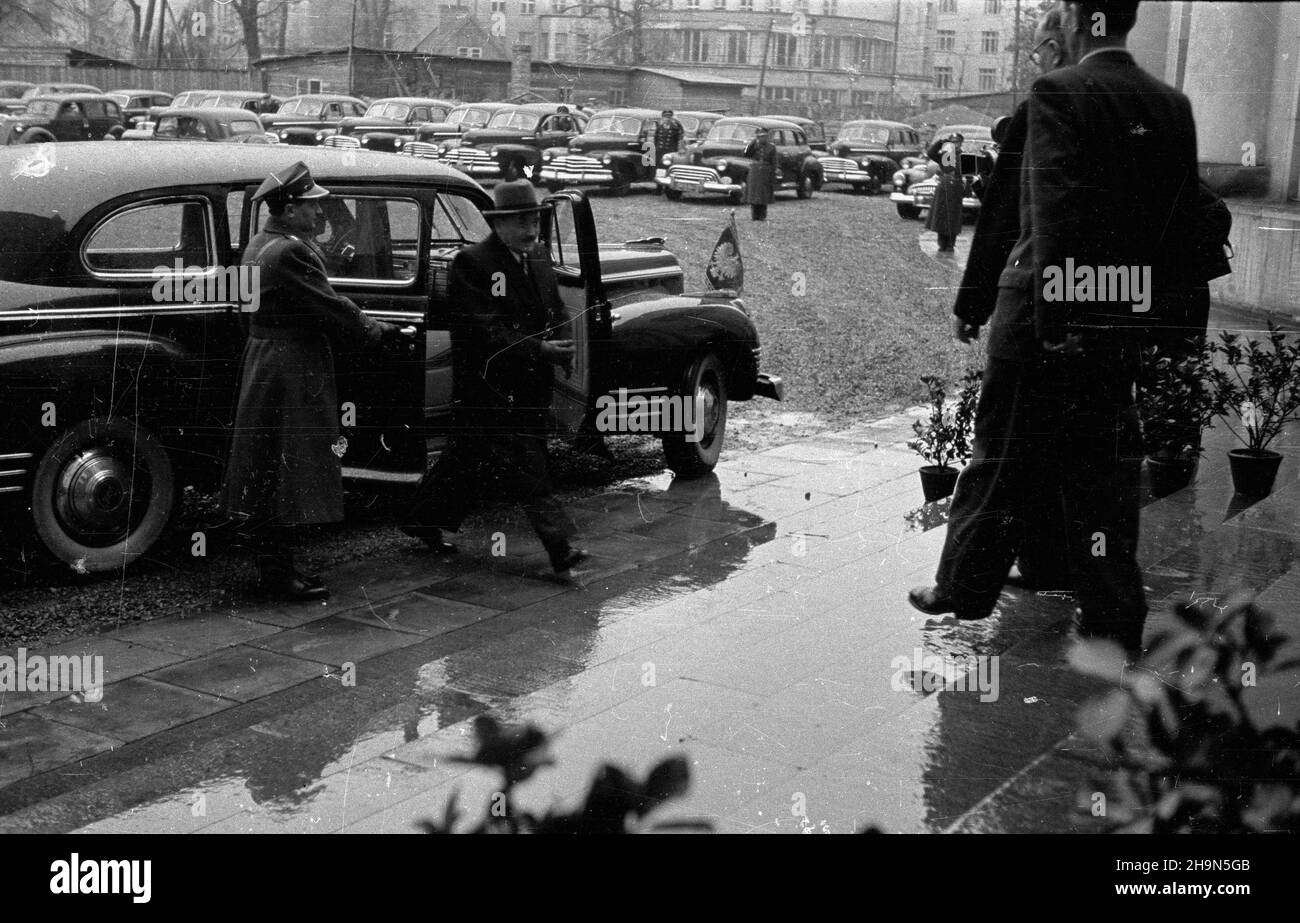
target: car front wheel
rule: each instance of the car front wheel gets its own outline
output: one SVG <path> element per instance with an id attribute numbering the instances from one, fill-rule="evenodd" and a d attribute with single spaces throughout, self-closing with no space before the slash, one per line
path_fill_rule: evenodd
<path id="1" fill-rule="evenodd" d="M 26 144 L 37 144 L 55 142 L 55 137 L 48 132 L 41 129 L 34 128 L 30 128 L 19 137 L 19 143 Z"/>
<path id="2" fill-rule="evenodd" d="M 807 199 L 812 197 L 814 193 L 814 183 L 815 179 L 812 174 L 808 172 L 804 172 L 799 175 L 796 187 L 796 191 L 798 199 Z"/>
<path id="3" fill-rule="evenodd" d="M 690 440 L 684 434 L 665 435 L 662 439 L 667 466 L 680 477 L 699 477 L 713 470 L 719 459 L 725 435 L 728 401 L 724 366 L 716 353 L 709 352 L 696 360 L 686 374 L 687 387 L 682 393 L 683 397 L 692 402 L 690 410 L 696 431 L 690 434 Z"/>
<path id="4" fill-rule="evenodd" d="M 684 194 L 679 190 L 675 190 L 670 188 L 664 188 L 664 194 L 669 201 L 680 201 Z"/>
<path id="5" fill-rule="evenodd" d="M 86 419 L 61 433 L 42 455 L 34 477 L 31 504 L 32 523 L 38 542 L 51 558 L 84 575 L 121 569 L 145 554 L 164 532 L 177 506 L 178 484 L 168 452 L 151 432 L 125 419 L 116 417 Z"/>
<path id="6" fill-rule="evenodd" d="M 897 211 L 900 217 L 906 219 L 917 219 L 920 215 L 920 209 L 913 205 L 902 203 L 897 203 Z"/>

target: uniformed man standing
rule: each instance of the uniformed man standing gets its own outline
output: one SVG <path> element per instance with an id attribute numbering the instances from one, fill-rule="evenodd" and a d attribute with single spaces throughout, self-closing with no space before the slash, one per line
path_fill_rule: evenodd
<path id="1" fill-rule="evenodd" d="M 555 366 L 571 372 L 575 354 L 574 340 L 567 338 L 563 307 L 548 253 L 539 244 L 541 214 L 548 209 L 527 179 L 496 185 L 493 209 L 482 212 L 492 225 L 490 236 L 456 254 L 449 276 L 449 302 L 454 313 L 452 330 L 456 432 L 449 447 L 422 481 L 402 532 L 423 540 L 436 554 L 452 553 L 456 547 L 443 540 L 442 530 L 457 531 L 466 515 L 482 497 L 504 497 L 521 503 L 557 574 L 564 574 L 588 556 L 571 545 L 576 525 L 553 497 L 548 474 L 547 440 Z"/>
<path id="2" fill-rule="evenodd" d="M 318 579 L 300 574 L 294 566 L 293 541 L 295 526 L 343 520 L 342 454 L 346 444 L 340 439 L 340 408 L 336 396 L 334 348 L 345 343 L 349 348 L 378 346 L 382 340 L 411 332 L 369 318 L 352 301 L 335 293 L 328 280 L 321 252 L 313 239 L 321 212 L 318 201 L 331 193 L 315 184 L 307 167 L 300 162 L 268 178 L 254 194 L 254 201 L 264 200 L 270 215 L 261 231 L 249 243 L 242 263 L 257 275 L 259 307 L 251 316 L 250 334 L 241 361 L 238 404 L 222 499 L 225 510 L 254 541 L 260 590 L 293 600 L 327 599 L 329 591 Z"/>
<path id="3" fill-rule="evenodd" d="M 754 137 L 745 148 L 743 156 L 752 161 L 746 183 L 745 199 L 751 206 L 751 216 L 753 221 L 765 221 L 767 217 L 767 206 L 774 201 L 775 188 L 779 174 L 779 153 L 776 145 L 771 142 L 769 129 L 759 126 Z"/>

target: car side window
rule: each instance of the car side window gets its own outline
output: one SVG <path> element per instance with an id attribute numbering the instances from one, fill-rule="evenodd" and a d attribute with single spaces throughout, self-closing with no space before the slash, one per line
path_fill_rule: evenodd
<path id="1" fill-rule="evenodd" d="M 546 236 L 552 265 L 562 274 L 577 275 L 581 274 L 576 226 L 571 199 L 561 197 L 554 201 L 552 213 L 544 219 L 547 225 Z"/>
<path id="2" fill-rule="evenodd" d="M 422 107 L 414 108 L 408 121 L 417 122 L 429 121 L 429 109 Z"/>
<path id="3" fill-rule="evenodd" d="M 340 105 L 336 103 L 332 103 L 328 105 L 325 116 L 328 119 L 336 119 L 342 117 L 342 110 Z"/>
<path id="4" fill-rule="evenodd" d="M 83 112 L 78 104 L 69 102 L 61 105 L 56 116 L 57 119 L 80 120 L 83 118 Z"/>
<path id="5" fill-rule="evenodd" d="M 448 193 L 438 195 L 432 210 L 431 246 L 448 245 L 460 245 L 477 242 L 486 237 L 490 229 L 479 208 L 464 196 Z"/>
<path id="6" fill-rule="evenodd" d="M 175 138 L 179 136 L 179 131 L 178 120 L 176 116 L 167 116 L 161 118 L 155 128 L 154 136 L 158 138 Z"/>
<path id="7" fill-rule="evenodd" d="M 160 275 L 175 272 L 175 266 L 207 268 L 217 264 L 213 224 L 206 199 L 184 199 L 159 202 L 135 203 L 104 218 L 88 235 L 81 250 L 83 265 L 94 277 L 107 278 L 158 279 Z"/>
<path id="8" fill-rule="evenodd" d="M 320 201 L 324 221 L 318 226 L 314 241 L 323 255 L 328 277 L 334 281 L 406 285 L 415 279 L 418 271 L 420 215 L 419 203 L 415 200 L 372 196 L 336 194 Z M 259 210 L 258 226 L 265 222 L 265 214 Z"/>

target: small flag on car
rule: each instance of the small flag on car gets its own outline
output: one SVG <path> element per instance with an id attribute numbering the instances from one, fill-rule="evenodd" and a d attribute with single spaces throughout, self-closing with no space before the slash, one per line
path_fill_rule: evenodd
<path id="1" fill-rule="evenodd" d="M 743 287 L 743 262 L 740 251 L 734 209 L 731 214 L 729 224 L 723 229 L 713 250 L 705 272 L 710 285 L 715 289 L 729 289 L 739 294 Z"/>

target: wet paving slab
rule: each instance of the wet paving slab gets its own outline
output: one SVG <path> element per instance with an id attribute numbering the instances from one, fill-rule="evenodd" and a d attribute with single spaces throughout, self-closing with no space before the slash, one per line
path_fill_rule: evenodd
<path id="1" fill-rule="evenodd" d="M 473 816 L 500 786 L 493 774 L 454 760 L 471 749 L 475 717 L 535 723 L 551 732 L 554 763 L 519 789 L 519 804 L 536 812 L 582 799 L 596 767 L 607 760 L 642 774 L 667 755 L 684 754 L 693 770 L 690 792 L 662 810 L 662 819 L 702 818 L 725 832 L 847 832 L 871 825 L 890 832 L 1049 832 L 1090 830 L 1074 803 L 1106 760 L 1074 734 L 1076 711 L 1100 686 L 1068 665 L 1070 594 L 1006 588 L 991 618 L 975 623 L 921 616 L 905 602 L 908 587 L 931 582 L 944 537 L 945 505 L 922 506 L 915 457 L 901 448 L 910 418 L 903 416 L 724 462 L 714 475 L 688 482 L 664 476 L 628 482 L 572 506 L 593 560 L 570 579 L 556 579 L 521 516 L 503 516 L 504 548 L 490 536 L 459 536 L 462 554 L 440 559 L 412 546 L 384 560 L 352 562 L 329 576 L 334 596 L 327 604 L 296 607 L 254 602 L 189 618 L 163 618 L 62 646 L 61 651 L 104 655 L 106 690 L 98 704 L 41 692 L 0 696 L 0 831 L 408 832 L 444 811 L 453 792 Z M 1233 496 L 1216 435 L 1191 487 L 1144 506 L 1142 562 L 1152 610 L 1147 636 L 1169 624 L 1169 605 L 1250 588 L 1298 635 L 1300 487 L 1291 468 L 1262 502 Z M 1261 718 L 1296 715 L 1295 685 L 1271 678 L 1250 699 Z"/>

